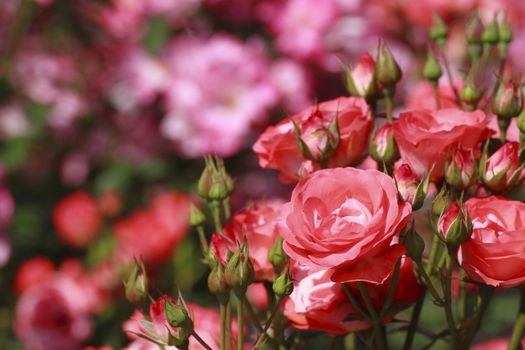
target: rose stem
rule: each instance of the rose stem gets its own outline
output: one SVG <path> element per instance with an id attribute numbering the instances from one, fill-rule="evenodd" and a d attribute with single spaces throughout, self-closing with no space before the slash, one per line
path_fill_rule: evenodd
<path id="1" fill-rule="evenodd" d="M 508 349 L 511 350 L 515 350 L 519 349 L 522 337 L 525 332 L 525 287 L 521 287 L 521 291 L 520 292 L 521 296 L 520 301 L 520 308 L 516 320 L 512 334 Z"/>

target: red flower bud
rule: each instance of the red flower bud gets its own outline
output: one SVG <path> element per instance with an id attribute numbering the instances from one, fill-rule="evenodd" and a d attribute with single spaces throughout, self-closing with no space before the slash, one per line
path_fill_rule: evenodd
<path id="1" fill-rule="evenodd" d="M 372 158 L 380 164 L 384 162 L 386 165 L 390 165 L 397 161 L 400 157 L 398 148 L 394 138 L 393 128 L 391 124 L 385 124 L 374 136 L 371 140 L 369 147 L 369 151 Z"/>
<path id="2" fill-rule="evenodd" d="M 509 190 L 517 184 L 523 166 L 520 166 L 520 161 L 518 153 L 519 145 L 517 142 L 507 142 L 491 156 L 487 160 L 485 153 L 480 164 L 480 168 L 484 184 L 493 191 L 498 192 Z"/>
<path id="3" fill-rule="evenodd" d="M 361 56 L 356 66 L 352 70 L 346 69 L 345 73 L 346 77 L 347 87 L 351 95 L 354 96 L 364 97 L 368 100 L 372 98 L 376 95 L 375 76 L 375 72 L 376 64 L 373 58 L 367 53 L 361 54 Z"/>
<path id="4" fill-rule="evenodd" d="M 455 251 L 459 246 L 462 243 L 469 239 L 472 229 L 472 225 L 461 209 L 458 204 L 454 202 L 449 207 L 438 220 L 438 229 L 440 234 L 449 248 Z"/>
<path id="5" fill-rule="evenodd" d="M 456 188 L 461 189 L 468 188 L 476 182 L 477 178 L 477 169 L 476 160 L 472 149 L 459 148 L 453 155 L 445 171 L 445 179 L 448 184 Z"/>
<path id="6" fill-rule="evenodd" d="M 419 183 L 419 179 L 415 173 L 412 170 L 408 164 L 403 164 L 394 170 L 394 177 L 396 181 L 398 191 L 400 195 L 404 201 L 412 203 L 414 200 Z"/>

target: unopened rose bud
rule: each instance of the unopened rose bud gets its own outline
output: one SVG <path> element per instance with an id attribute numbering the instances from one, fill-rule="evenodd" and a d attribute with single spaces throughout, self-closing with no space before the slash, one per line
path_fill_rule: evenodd
<path id="1" fill-rule="evenodd" d="M 139 303 L 148 299 L 148 280 L 145 268 L 142 262 L 136 261 L 134 264 L 126 282 L 124 283 L 125 287 L 125 294 L 128 301 L 135 304 Z"/>
<path id="2" fill-rule="evenodd" d="M 482 43 L 486 45 L 493 45 L 497 43 L 499 39 L 498 29 L 498 25 L 496 17 L 494 17 L 492 21 L 489 24 L 484 30 L 482 33 L 481 38 Z"/>
<path id="3" fill-rule="evenodd" d="M 399 151 L 398 147 L 394 138 L 393 127 L 392 125 L 387 123 L 383 125 L 379 131 L 370 139 L 369 147 L 369 151 L 370 155 L 374 160 L 380 164 L 392 165 L 400 158 Z"/>
<path id="4" fill-rule="evenodd" d="M 513 37 L 512 29 L 510 24 L 505 16 L 502 16 L 498 21 L 498 37 L 499 43 L 507 44 L 507 45 L 512 41 Z"/>
<path id="5" fill-rule="evenodd" d="M 190 225 L 194 227 L 203 225 L 206 221 L 206 218 L 204 214 L 195 204 L 191 203 L 190 214 Z"/>
<path id="6" fill-rule="evenodd" d="M 168 345 L 175 346 L 180 349 L 187 348 L 188 340 L 193 331 L 193 322 L 190 317 L 188 312 L 183 305 L 178 305 L 172 302 L 168 298 L 164 298 L 164 311 L 166 319 L 171 327 L 178 328 L 175 336 L 169 329 L 168 332 L 169 332 Z"/>
<path id="7" fill-rule="evenodd" d="M 268 253 L 268 260 L 272 265 L 275 271 L 281 271 L 284 266 L 285 266 L 289 259 L 287 255 L 284 251 L 282 244 L 284 239 L 279 235 L 270 249 Z"/>
<path id="8" fill-rule="evenodd" d="M 249 257 L 248 248 L 247 244 L 243 243 L 234 253 L 228 261 L 225 271 L 225 279 L 227 284 L 235 293 L 238 297 L 244 296 L 248 287 L 254 281 L 254 270 L 253 265 Z"/>
<path id="9" fill-rule="evenodd" d="M 428 80 L 434 83 L 438 83 L 437 82 L 442 75 L 442 71 L 441 67 L 434 54 L 431 48 L 428 49 L 427 57 L 423 70 L 423 75 L 424 79 Z"/>
<path id="10" fill-rule="evenodd" d="M 320 109 L 315 109 L 308 118 L 308 122 L 303 124 L 303 132 L 301 129 L 296 123 L 293 124 L 296 143 L 302 156 L 306 159 L 314 161 L 324 165 L 336 150 L 339 144 L 340 138 L 338 122 L 338 117 L 336 114 L 331 122 L 327 124 Z"/>
<path id="11" fill-rule="evenodd" d="M 523 166 L 522 164 L 520 167 L 519 150 L 519 144 L 516 142 L 507 142 L 492 155 L 487 158 L 486 151 L 485 149 L 480 166 L 483 183 L 491 190 L 495 192 L 503 192 L 511 189 L 518 183 Z"/>
<path id="12" fill-rule="evenodd" d="M 518 115 L 522 111 L 523 105 L 523 90 L 521 84 L 516 84 L 511 81 L 504 82 L 500 81 L 493 100 L 492 111 L 498 116 L 498 120 L 510 121 L 510 119 Z"/>
<path id="13" fill-rule="evenodd" d="M 395 168 L 394 172 L 394 176 L 397 187 L 399 194 L 403 201 L 411 203 L 413 202 L 416 194 L 417 189 L 419 185 L 419 179 L 408 164 L 403 164 Z"/>
<path id="14" fill-rule="evenodd" d="M 440 217 L 438 223 L 438 229 L 440 234 L 447 246 L 452 251 L 456 251 L 461 244 L 469 239 L 472 231 L 472 224 L 470 223 L 468 218 L 466 218 L 458 204 L 454 202 L 448 208 Z"/>
<path id="15" fill-rule="evenodd" d="M 216 256 L 215 258 L 216 264 L 212 268 L 211 272 L 208 276 L 208 288 L 211 293 L 216 296 L 220 304 L 225 304 L 228 302 L 230 289 L 225 280 L 224 268 L 220 262 L 218 262 Z"/>
<path id="16" fill-rule="evenodd" d="M 447 191 L 446 186 L 442 186 L 442 187 L 439 193 L 435 196 L 433 201 L 432 204 L 432 212 L 434 216 L 439 217 L 443 212 L 449 205 L 451 201 L 450 195 L 449 195 Z"/>
<path id="17" fill-rule="evenodd" d="M 429 35 L 430 39 L 436 42 L 440 45 L 443 45 L 448 34 L 448 29 L 447 27 L 441 18 L 437 14 L 433 14 L 433 23 L 429 31 Z"/>
<path id="18" fill-rule="evenodd" d="M 445 179 L 448 184 L 457 189 L 465 189 L 473 185 L 477 179 L 477 167 L 476 160 L 474 156 L 473 150 L 460 148 L 455 151 L 445 170 Z"/>
<path id="19" fill-rule="evenodd" d="M 376 64 L 373 58 L 367 53 L 361 54 L 361 56 L 356 66 L 352 69 L 345 69 L 345 75 L 347 88 L 351 96 L 356 96 L 363 97 L 368 101 L 372 101 L 377 95 L 377 91 L 375 83 L 375 70 Z"/>
<path id="20" fill-rule="evenodd" d="M 395 90 L 395 86 L 402 76 L 402 72 L 399 66 L 389 48 L 382 42 L 381 42 L 378 47 L 376 63 L 376 68 L 375 72 L 376 82 L 379 88 L 384 94 L 388 94 L 393 95 L 393 91 Z"/>
<path id="21" fill-rule="evenodd" d="M 476 109 L 479 102 L 483 95 L 482 89 L 477 88 L 472 81 L 467 81 L 463 87 L 460 93 L 460 97 L 462 104 L 468 109 L 466 110 L 472 111 Z"/>
<path id="22" fill-rule="evenodd" d="M 230 195 L 234 188 L 233 181 L 226 171 L 222 159 L 215 157 L 205 157 L 206 165 L 198 182 L 198 192 L 201 197 L 208 200 L 217 201 L 221 201 L 225 199 Z"/>
<path id="23" fill-rule="evenodd" d="M 415 230 L 414 228 L 410 229 L 405 238 L 405 242 L 404 242 L 406 249 L 406 253 L 412 260 L 417 261 L 421 260 L 424 251 L 425 245 L 424 241 Z"/>
<path id="24" fill-rule="evenodd" d="M 291 294 L 293 290 L 293 282 L 290 275 L 289 270 L 287 267 L 284 272 L 276 278 L 273 284 L 272 288 L 276 296 L 279 300 Z"/>
<path id="25" fill-rule="evenodd" d="M 466 37 L 468 45 L 469 54 L 472 60 L 475 61 L 480 57 L 482 50 L 482 34 L 484 30 L 483 24 L 478 14 L 474 14 L 471 18 L 467 24 L 466 29 Z"/>

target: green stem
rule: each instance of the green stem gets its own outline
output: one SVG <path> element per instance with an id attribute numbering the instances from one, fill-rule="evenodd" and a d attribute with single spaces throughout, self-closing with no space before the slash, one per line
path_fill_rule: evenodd
<path id="1" fill-rule="evenodd" d="M 198 226 L 197 229 L 198 234 L 201 247 L 201 249 L 205 258 L 209 257 L 208 256 L 209 247 L 204 230 L 203 226 Z"/>
<path id="2" fill-rule="evenodd" d="M 223 208 L 224 214 L 225 219 L 227 220 L 230 218 L 231 214 L 230 200 L 228 196 L 226 199 L 222 201 Z"/>
<path id="3" fill-rule="evenodd" d="M 261 346 L 268 336 L 267 332 L 270 327 L 271 326 L 276 315 L 279 309 L 280 299 L 279 301 L 278 299 L 273 308 L 269 318 L 266 323 L 254 345 L 253 349 L 257 349 Z"/>
<path id="4" fill-rule="evenodd" d="M 226 305 L 226 333 L 225 340 L 227 348 L 229 350 L 232 348 L 232 340 L 231 317 L 231 307 L 232 303 L 230 298 Z"/>
<path id="5" fill-rule="evenodd" d="M 226 339 L 227 327 L 226 318 L 227 320 L 226 313 L 227 303 L 221 303 L 220 306 L 220 317 L 221 321 L 220 330 L 220 350 L 226 350 Z"/>
<path id="6" fill-rule="evenodd" d="M 368 316 L 366 312 L 355 297 L 347 284 L 343 283 L 342 285 L 345 292 L 352 305 L 363 317 L 368 318 Z"/>
<path id="7" fill-rule="evenodd" d="M 520 293 L 521 297 L 520 298 L 520 307 L 519 312 L 517 316 L 512 334 L 508 349 L 511 350 L 518 350 L 520 347 L 522 338 L 525 333 L 525 287 L 522 287 Z"/>
<path id="8" fill-rule="evenodd" d="M 459 93 L 457 90 L 456 86 L 454 84 L 449 64 L 444 48 L 444 44 L 439 44 L 438 47 L 441 56 L 444 64 L 445 72 L 451 88 L 453 91 L 457 105 L 461 107 L 462 105 Z"/>
<path id="9" fill-rule="evenodd" d="M 481 325 L 482 320 L 492 296 L 494 291 L 493 287 L 483 285 L 479 288 L 481 288 L 478 300 L 478 304 L 474 316 L 473 321 L 467 330 L 467 333 L 463 344 L 461 345 L 465 348 L 469 348 L 471 343 L 478 331 Z"/>
<path id="10" fill-rule="evenodd" d="M 421 261 L 416 261 L 416 266 L 421 276 L 422 276 L 428 290 L 432 296 L 434 300 L 438 305 L 442 305 L 444 301 L 435 287 L 430 277 L 425 270 Z"/>
<path id="11" fill-rule="evenodd" d="M 431 274 L 432 270 L 434 266 L 433 265 L 437 256 L 438 251 L 440 242 L 438 236 L 434 233 L 432 240 L 431 252 L 430 253 L 428 262 L 426 270 L 425 270 L 427 274 Z"/>
<path id="12" fill-rule="evenodd" d="M 459 343 L 458 333 L 452 309 L 451 279 L 452 272 L 453 266 L 453 260 L 452 255 L 449 251 L 448 257 L 446 261 L 446 274 L 444 283 L 443 287 L 444 295 L 444 306 L 446 318 L 449 329 L 451 333 L 452 343 L 452 348 L 456 349 Z"/>
<path id="13" fill-rule="evenodd" d="M 393 94 L 389 93 L 385 93 L 386 103 L 387 115 L 386 113 L 387 122 L 390 124 L 392 124 L 393 118 Z"/>
<path id="14" fill-rule="evenodd" d="M 397 288 L 401 259 L 398 259 L 394 269 L 391 285 L 389 287 L 385 301 L 381 310 L 379 314 L 379 318 L 381 319 L 386 316 L 392 304 L 393 298 L 394 295 Z"/>
<path id="15" fill-rule="evenodd" d="M 242 350 L 244 346 L 244 303 L 242 299 L 243 298 L 237 298 L 237 327 L 238 331 L 237 346 L 237 350 Z"/>
<path id="16" fill-rule="evenodd" d="M 385 330 L 384 325 L 382 324 L 380 316 L 375 309 L 375 308 L 363 282 L 358 282 L 358 288 L 367 308 L 373 323 L 373 331 L 375 348 L 378 350 L 384 350 L 388 349 Z"/>
<path id="17" fill-rule="evenodd" d="M 212 214 L 214 222 L 216 232 L 223 238 L 227 240 L 230 244 L 236 244 L 229 237 L 225 236 L 223 232 L 223 228 L 221 218 L 220 206 L 220 202 L 214 201 L 211 204 Z"/>
<path id="18" fill-rule="evenodd" d="M 403 350 L 409 350 L 412 348 L 413 342 L 415 335 L 421 312 L 424 304 L 424 300 L 426 295 L 426 289 L 417 301 L 413 309 L 408 329 L 406 334 L 405 341 L 403 346 Z"/>
<path id="19" fill-rule="evenodd" d="M 192 336 L 207 350 L 212 350 L 212 348 L 194 331 L 196 330 L 192 330 Z"/>
<path id="20" fill-rule="evenodd" d="M 460 270 L 459 279 L 458 283 L 460 287 L 458 303 L 458 318 L 460 322 L 465 318 L 467 307 L 467 303 L 466 296 L 467 298 L 466 288 L 465 284 L 463 280 L 465 276 L 463 270 Z"/>

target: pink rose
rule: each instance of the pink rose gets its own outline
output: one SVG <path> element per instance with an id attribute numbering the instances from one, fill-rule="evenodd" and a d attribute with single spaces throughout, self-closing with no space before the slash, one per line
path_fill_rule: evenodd
<path id="1" fill-rule="evenodd" d="M 519 143 L 515 142 L 507 142 L 486 160 L 484 169 L 481 169 L 482 173 L 482 179 L 484 184 L 493 191 L 500 192 L 508 190 L 515 186 L 519 180 L 522 169 L 520 166 L 519 151 Z"/>
<path id="2" fill-rule="evenodd" d="M 426 175 L 434 164 L 434 170 L 432 174 L 432 180 L 436 180 L 441 177 L 446 160 L 449 158 L 451 151 L 460 145 L 466 148 L 475 148 L 491 134 L 488 128 L 488 120 L 482 111 L 467 112 L 452 108 L 435 111 L 428 111 L 424 110 L 401 113 L 398 121 L 394 122 L 394 133 L 403 162 L 408 164 L 418 176 L 422 177 Z"/>
<path id="3" fill-rule="evenodd" d="M 277 224 L 277 220 L 279 216 L 279 211 L 284 202 L 279 199 L 264 201 L 260 201 L 256 203 L 250 208 L 242 210 L 235 214 L 227 225 L 223 228 L 223 234 L 231 240 L 229 241 L 215 233 L 212 238 L 212 248 L 221 261 L 226 264 L 226 257 L 228 250 L 234 252 L 242 242 L 245 234 L 247 240 L 250 258 L 253 264 L 256 279 L 273 281 L 273 268 L 271 264 L 268 260 L 268 253 L 275 241 L 278 235 Z"/>
<path id="4" fill-rule="evenodd" d="M 326 129 L 337 114 L 340 133 L 340 140 L 337 148 L 328 161 L 329 167 L 348 166 L 359 160 L 367 146 L 368 138 L 372 125 L 370 110 L 364 99 L 351 97 L 341 97 L 311 107 L 300 113 L 285 119 L 276 125 L 268 127 L 253 146 L 253 150 L 259 156 L 259 163 L 261 167 L 279 170 L 281 179 L 285 182 L 294 182 L 320 168 L 316 162 L 305 159 L 301 154 L 295 138 L 293 122 L 297 124 L 301 132 L 301 136 L 315 156 L 322 152 L 329 141 L 330 135 Z"/>
<path id="5" fill-rule="evenodd" d="M 517 286 L 525 282 L 525 257 L 523 253 L 525 249 L 525 230 L 523 224 L 525 220 L 525 203 L 497 196 L 492 196 L 484 198 L 472 198 L 464 203 L 463 208 L 467 211 L 472 221 L 473 229 L 470 239 L 461 245 L 458 255 L 461 265 L 471 279 L 493 286 L 509 288 Z"/>
<path id="6" fill-rule="evenodd" d="M 284 314 L 292 323 L 295 328 L 302 329 L 314 329 L 339 334 L 357 331 L 369 328 L 370 324 L 367 322 L 357 320 L 345 321 L 348 315 L 356 313 L 344 291 L 342 285 L 331 280 L 331 272 L 326 269 L 322 269 L 314 267 L 297 264 L 292 270 L 292 275 L 294 282 L 294 289 L 291 295 L 285 301 L 283 305 Z"/>
<path id="7" fill-rule="evenodd" d="M 23 262 L 17 269 L 14 283 L 16 292 L 20 294 L 34 286 L 45 282 L 55 275 L 55 267 L 52 261 L 48 258 L 44 256 L 35 256 L 30 259 Z"/>
<path id="8" fill-rule="evenodd" d="M 280 232 L 284 240 L 283 248 L 290 257 L 302 264 L 336 270 L 333 279 L 340 282 L 354 280 L 360 280 L 378 284 L 383 282 L 391 272 L 395 263 L 404 250 L 391 246 L 394 236 L 406 225 L 411 213 L 411 204 L 399 202 L 396 186 L 392 178 L 376 170 L 363 170 L 352 168 L 321 169 L 298 183 L 292 194 L 291 201 L 283 206 L 283 213 Z"/>
<path id="9" fill-rule="evenodd" d="M 17 336 L 28 350 L 71 350 L 80 349 L 82 344 L 90 335 L 92 328 L 87 312 L 86 291 L 71 278 L 63 274 L 58 274 L 46 282 L 25 291 L 20 297 L 17 303 L 15 312 L 14 329 Z"/>
<path id="10" fill-rule="evenodd" d="M 394 169 L 394 176 L 399 193 L 404 201 L 408 202 L 413 203 L 420 181 L 417 176 L 412 170 L 408 164 L 402 164 Z"/>

